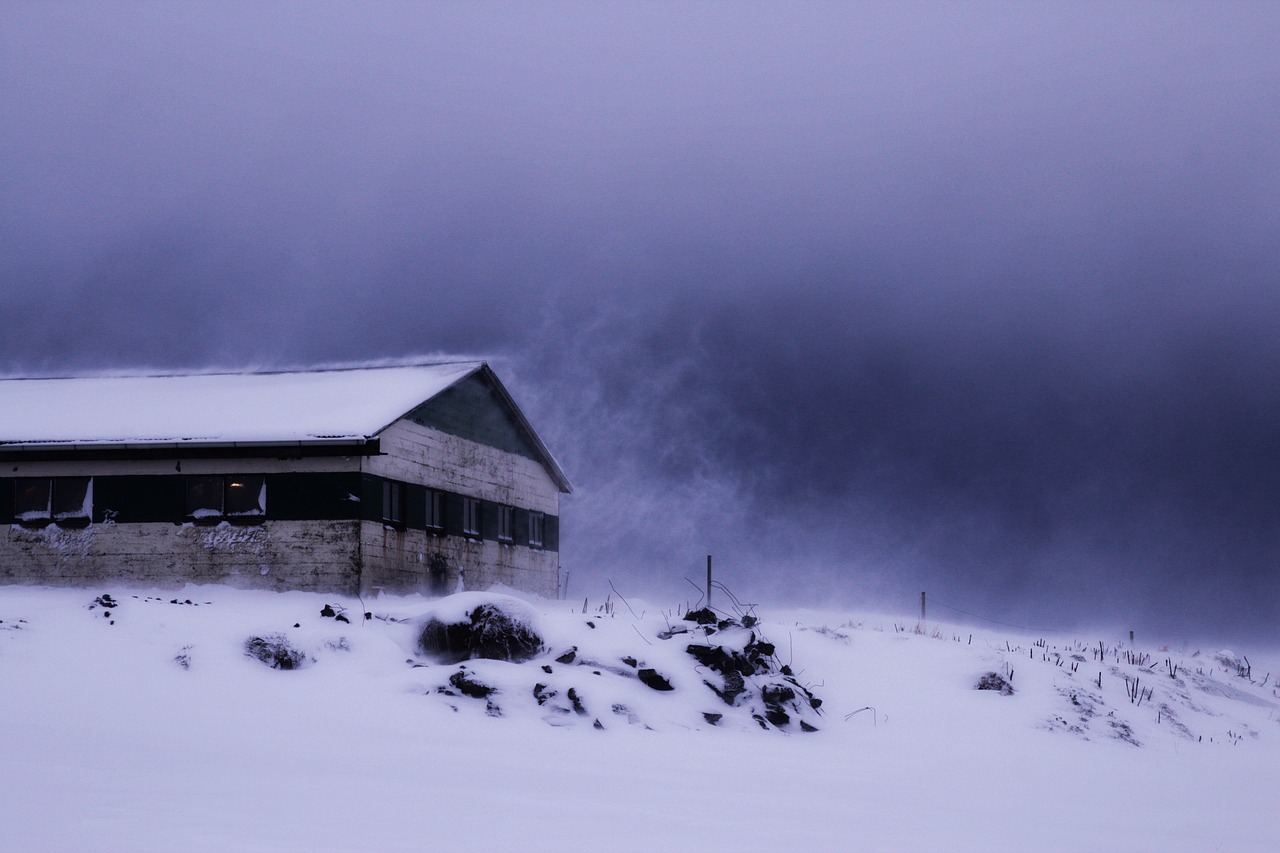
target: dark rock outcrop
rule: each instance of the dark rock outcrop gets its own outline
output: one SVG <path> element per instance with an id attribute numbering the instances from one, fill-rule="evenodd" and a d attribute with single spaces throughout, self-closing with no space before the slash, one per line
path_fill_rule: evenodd
<path id="1" fill-rule="evenodd" d="M 308 663 L 309 659 L 305 653 L 291 646 L 287 638 L 281 633 L 250 637 L 245 644 L 245 654 L 258 660 L 274 669 L 285 670 L 299 669 Z"/>
<path id="2" fill-rule="evenodd" d="M 419 640 L 419 647 L 422 652 L 444 663 L 454 663 L 476 658 L 509 661 L 518 663 L 527 661 L 542 653 L 542 639 L 535 630 L 514 612 L 497 602 L 485 602 L 470 610 L 464 622 L 446 622 L 431 617 L 425 622 Z"/>

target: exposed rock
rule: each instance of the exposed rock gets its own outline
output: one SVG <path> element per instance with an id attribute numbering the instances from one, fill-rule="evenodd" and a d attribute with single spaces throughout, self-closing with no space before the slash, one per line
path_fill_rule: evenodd
<path id="1" fill-rule="evenodd" d="M 704 684 L 710 689 L 727 705 L 734 706 L 738 696 L 746 691 L 745 679 L 735 670 L 731 670 L 722 676 L 723 685 L 719 688 L 709 681 L 704 680 Z"/>
<path id="2" fill-rule="evenodd" d="M 776 727 L 781 727 L 787 725 L 790 721 L 789 715 L 779 706 L 768 706 L 765 715 L 766 719 Z"/>
<path id="3" fill-rule="evenodd" d="M 514 607 L 508 606 L 502 601 L 494 600 L 481 603 L 471 609 L 461 621 L 446 621 L 435 615 L 427 617 L 420 634 L 419 645 L 422 652 L 446 663 L 453 663 L 476 658 L 521 662 L 528 661 L 542 652 L 542 638 Z"/>
<path id="4" fill-rule="evenodd" d="M 624 704 L 616 703 L 611 706 L 612 713 L 616 715 L 626 717 L 629 724 L 634 725 L 641 723 L 639 716 L 634 711 Z"/>
<path id="5" fill-rule="evenodd" d="M 977 682 L 976 689 L 996 691 L 1005 696 L 1012 695 L 1014 691 L 1010 683 L 1002 676 L 998 673 L 991 671 L 982 675 Z"/>
<path id="6" fill-rule="evenodd" d="M 305 653 L 292 647 L 284 634 L 269 634 L 267 635 L 250 637 L 245 644 L 245 654 L 259 660 L 274 669 L 287 670 L 299 669 L 308 663 L 309 659 Z"/>
<path id="7" fill-rule="evenodd" d="M 700 625 L 714 625 L 719 621 L 719 617 L 709 608 L 704 607 L 698 610 L 690 611 L 683 616 L 684 621 L 694 622 Z"/>
<path id="8" fill-rule="evenodd" d="M 654 668 L 645 668 L 638 671 L 637 676 L 642 683 L 651 688 L 658 691 L 671 691 L 674 689 L 670 681 L 657 672 Z"/>
<path id="9" fill-rule="evenodd" d="M 779 705 L 794 700 L 796 695 L 794 690 L 790 687 L 784 684 L 775 684 L 766 684 L 761 689 L 761 697 L 764 702 L 769 705 Z"/>
<path id="10" fill-rule="evenodd" d="M 464 695 L 473 698 L 487 698 L 497 690 L 495 688 L 479 681 L 463 667 L 449 677 L 449 683 Z"/>

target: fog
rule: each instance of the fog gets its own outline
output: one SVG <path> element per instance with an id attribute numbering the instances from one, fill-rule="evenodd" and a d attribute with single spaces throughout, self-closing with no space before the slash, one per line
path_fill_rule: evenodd
<path id="1" fill-rule="evenodd" d="M 271 367 L 456 353 L 489 357 L 576 485 L 563 505 L 563 562 L 574 597 L 619 590 L 673 603 L 693 597 L 710 552 L 719 578 L 742 599 L 868 605 L 910 614 L 919 596 L 1014 625 L 1067 629 L 1104 624 L 1175 638 L 1189 634 L 1272 640 L 1280 601 L 1280 57 L 1280 12 L 1271 4 L 428 4 L 52 4 L 0 3 L 0 249 L 5 318 L 0 371 L 16 376 L 130 368 Z"/>

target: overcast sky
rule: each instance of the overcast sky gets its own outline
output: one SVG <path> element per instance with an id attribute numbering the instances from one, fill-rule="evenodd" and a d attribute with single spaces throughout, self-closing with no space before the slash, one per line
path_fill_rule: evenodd
<path id="1" fill-rule="evenodd" d="M 878 605 L 909 614 L 922 588 L 941 604 L 1029 627 L 1122 626 L 1175 639 L 1188 633 L 1274 639 L 1280 598 L 1280 12 L 1276 3 L 634 4 L 0 3 L 0 286 L 5 300 L 0 372 L 31 375 L 133 367 L 276 366 L 448 353 L 490 356 L 577 485 L 563 509 L 570 593 L 595 595 L 606 583 L 665 602 L 692 598 L 708 552 L 739 598 Z"/>

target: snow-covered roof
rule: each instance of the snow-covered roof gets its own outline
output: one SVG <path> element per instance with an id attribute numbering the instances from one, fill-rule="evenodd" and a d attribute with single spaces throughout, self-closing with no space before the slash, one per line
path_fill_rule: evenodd
<path id="1" fill-rule="evenodd" d="M 486 365 L 478 360 L 401 366 L 282 372 L 115 376 L 0 380 L 0 449 L 28 449 L 66 447 L 352 443 L 371 438 L 408 412 Z"/>

